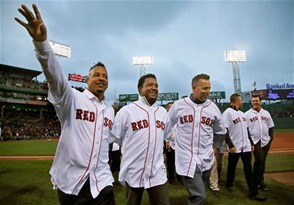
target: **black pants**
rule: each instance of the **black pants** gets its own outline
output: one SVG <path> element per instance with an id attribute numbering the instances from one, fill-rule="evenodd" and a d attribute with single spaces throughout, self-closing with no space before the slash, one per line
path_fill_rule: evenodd
<path id="1" fill-rule="evenodd" d="M 146 189 L 148 193 L 150 205 L 169 205 L 169 198 L 168 187 L 166 183 L 165 184 L 153 187 Z M 143 188 L 136 188 L 130 187 L 126 182 L 126 193 L 127 201 L 126 205 L 140 205 L 141 203 L 142 198 L 144 190 L 146 190 L 142 187 Z"/>
<path id="2" fill-rule="evenodd" d="M 177 179 L 178 182 L 182 183 L 182 177 L 175 172 L 175 150 L 171 148 L 170 149 L 166 149 L 165 154 L 166 152 L 166 162 L 167 166 L 168 176 L 169 181 L 173 181 L 173 180 Z M 176 178 L 175 176 L 176 174 Z"/>
<path id="3" fill-rule="evenodd" d="M 253 171 L 255 182 L 256 180 L 257 185 L 261 185 L 264 186 L 264 178 L 265 164 L 267 155 L 270 148 L 271 142 L 268 143 L 265 147 L 261 147 L 261 141 L 258 142 L 258 143 L 254 145 L 254 152 L 253 152 L 255 159 L 254 163 L 254 167 Z"/>
<path id="4" fill-rule="evenodd" d="M 257 185 L 254 181 L 254 177 L 253 176 L 251 160 L 252 158 L 252 153 L 250 152 L 233 153 L 229 152 L 228 157 L 227 179 L 226 184 L 227 187 L 232 187 L 235 177 L 235 173 L 237 164 L 240 157 L 241 157 L 243 164 L 243 168 L 246 181 L 247 184 L 249 189 L 249 197 L 252 197 L 258 194 L 258 190 Z"/>
<path id="5" fill-rule="evenodd" d="M 115 201 L 114 197 L 113 188 L 112 186 L 108 186 L 103 189 L 95 199 L 92 196 L 90 191 L 90 187 L 89 178 L 85 183 L 84 185 L 77 196 L 73 195 L 67 194 L 58 189 L 58 196 L 60 204 L 61 205 L 115 205 Z"/>
<path id="6" fill-rule="evenodd" d="M 120 171 L 121 155 L 121 151 L 119 150 L 115 150 L 117 151 L 112 151 L 110 155 L 111 155 L 110 157 L 111 161 L 110 166 L 111 172 Z"/>

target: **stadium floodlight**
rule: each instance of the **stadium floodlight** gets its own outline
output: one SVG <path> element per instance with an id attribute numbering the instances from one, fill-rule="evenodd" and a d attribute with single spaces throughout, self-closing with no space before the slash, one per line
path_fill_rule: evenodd
<path id="1" fill-rule="evenodd" d="M 49 42 L 51 47 L 52 47 L 54 54 L 58 56 L 69 58 L 71 57 L 71 48 L 69 46 L 53 41 L 50 40 Z"/>
<path id="2" fill-rule="evenodd" d="M 143 66 L 147 65 L 150 65 L 154 63 L 154 61 L 153 57 L 149 56 L 141 56 L 143 57 L 134 56 L 133 59 L 133 65 L 139 65 L 140 67 L 140 76 L 142 76 L 146 74 L 146 68 Z"/>
<path id="3" fill-rule="evenodd" d="M 235 93 L 237 93 L 241 94 L 242 90 L 241 89 L 241 80 L 239 66 L 238 62 L 245 62 L 246 60 L 245 51 L 225 51 L 224 53 L 225 61 L 228 62 L 232 63 L 233 70 L 233 74 L 234 88 Z"/>
<path id="4" fill-rule="evenodd" d="M 245 62 L 246 60 L 245 51 L 225 51 L 224 53 L 225 61 L 228 62 Z"/>

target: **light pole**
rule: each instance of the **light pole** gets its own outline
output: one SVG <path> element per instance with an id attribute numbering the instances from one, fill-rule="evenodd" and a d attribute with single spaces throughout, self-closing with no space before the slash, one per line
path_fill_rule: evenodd
<path id="1" fill-rule="evenodd" d="M 70 58 L 71 56 L 71 48 L 68 46 L 51 40 L 50 39 L 49 43 L 52 48 L 53 51 L 55 55 L 62 57 Z"/>
<path id="2" fill-rule="evenodd" d="M 149 56 L 140 57 L 136 56 L 134 56 L 133 59 L 133 65 L 139 65 L 140 67 L 140 77 L 146 74 L 146 68 L 143 66 L 147 65 L 150 65 L 154 63 L 154 61 L 153 57 Z"/>
<path id="3" fill-rule="evenodd" d="M 242 90 L 241 89 L 241 79 L 240 75 L 239 62 L 245 62 L 246 60 L 245 51 L 225 51 L 224 53 L 225 61 L 228 62 L 232 63 L 233 74 L 234 90 L 235 93 L 241 94 Z"/>

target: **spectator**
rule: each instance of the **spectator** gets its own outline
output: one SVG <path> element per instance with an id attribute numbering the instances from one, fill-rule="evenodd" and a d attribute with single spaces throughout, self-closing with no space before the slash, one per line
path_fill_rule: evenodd
<path id="1" fill-rule="evenodd" d="M 254 151 L 253 153 L 255 158 L 253 171 L 254 177 L 255 182 L 257 182 L 259 188 L 267 192 L 267 187 L 264 181 L 264 175 L 266 159 L 269 150 L 273 139 L 273 133 L 274 123 L 271 116 L 269 112 L 265 110 L 261 107 L 261 100 L 259 96 L 253 96 L 251 102 L 252 108 L 248 110 L 245 114 L 246 114 L 247 123 L 251 137 L 253 141 L 254 147 Z"/>

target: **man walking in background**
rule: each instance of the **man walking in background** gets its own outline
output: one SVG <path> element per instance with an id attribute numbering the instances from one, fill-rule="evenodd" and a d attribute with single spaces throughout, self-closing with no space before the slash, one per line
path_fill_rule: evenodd
<path id="1" fill-rule="evenodd" d="M 182 181 L 182 177 L 176 173 L 175 166 L 175 144 L 174 139 L 175 141 L 176 135 L 175 128 L 171 128 L 173 129 L 172 134 L 171 140 L 166 140 L 165 143 L 165 149 L 166 159 L 168 174 L 168 179 L 170 184 L 176 185 L 176 182 L 180 183 L 180 184 L 184 183 Z M 171 107 L 172 107 L 174 103 L 173 102 L 169 102 L 168 104 L 167 102 L 166 109 L 168 113 Z"/>
<path id="2" fill-rule="evenodd" d="M 210 180 L 210 188 L 213 194 L 218 197 L 220 196 L 220 189 L 219 185 L 220 175 L 222 167 L 223 148 L 224 141 L 225 135 L 220 135 L 216 133 L 214 134 L 213 143 L 214 157 L 214 161 L 211 169 Z"/>
<path id="3" fill-rule="evenodd" d="M 267 187 L 264 181 L 264 175 L 266 159 L 271 143 L 273 139 L 273 133 L 274 123 L 271 116 L 269 112 L 265 110 L 261 107 L 261 100 L 259 96 L 253 96 L 251 102 L 252 108 L 245 113 L 249 130 L 254 146 L 254 151 L 253 153 L 255 158 L 253 172 L 254 178 L 258 185 L 258 188 L 262 190 L 267 191 Z"/>
<path id="4" fill-rule="evenodd" d="M 243 168 L 245 177 L 249 190 L 249 198 L 260 201 L 264 201 L 268 198 L 258 194 L 258 189 L 253 177 L 251 160 L 252 158 L 252 142 L 249 135 L 248 130 L 245 113 L 240 110 L 242 107 L 242 97 L 238 94 L 232 94 L 230 97 L 230 107 L 225 110 L 223 114 L 223 121 L 227 129 L 226 138 L 226 142 L 229 147 L 228 159 L 227 176 L 226 187 L 231 193 L 233 190 L 233 183 L 235 179 L 236 166 L 240 157 L 241 157 L 243 164 Z"/>

